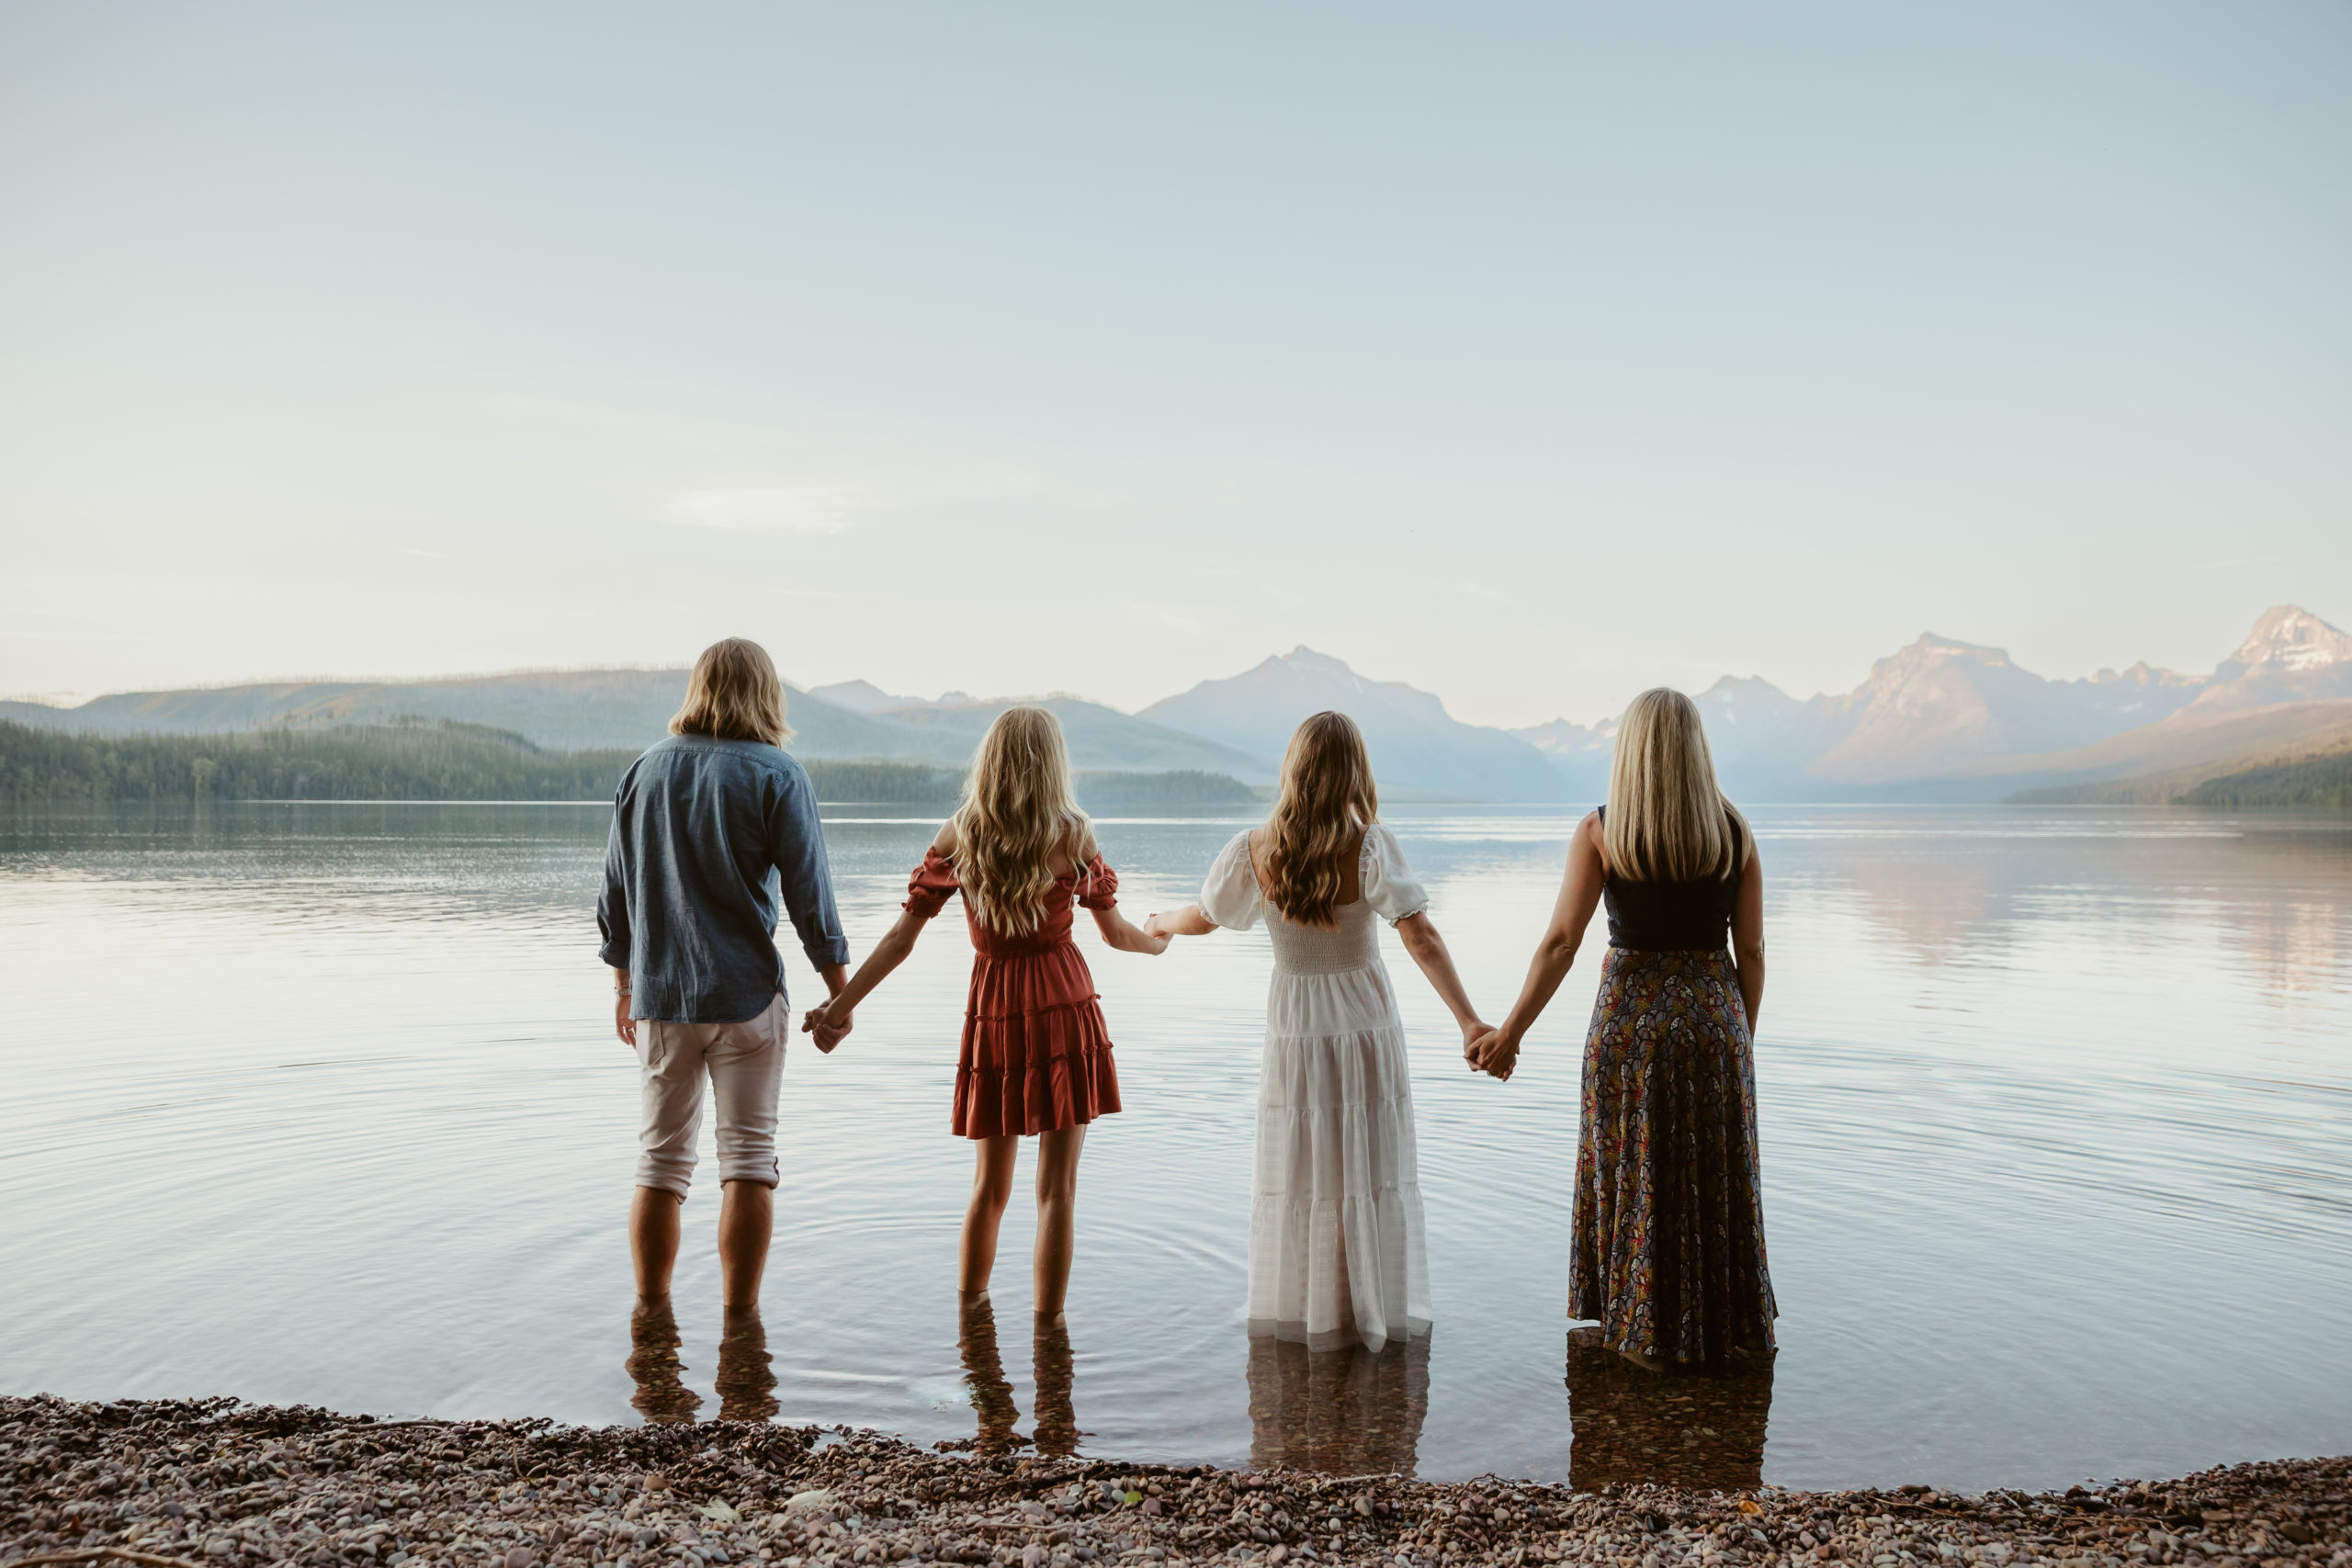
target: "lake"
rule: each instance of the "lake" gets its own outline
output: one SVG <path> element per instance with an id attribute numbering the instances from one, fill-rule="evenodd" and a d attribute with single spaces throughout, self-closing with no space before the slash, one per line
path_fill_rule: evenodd
<path id="1" fill-rule="evenodd" d="M 957 1321 L 953 1260 L 971 1154 L 946 1128 L 968 946 L 952 910 L 830 1058 L 798 1040 L 785 1076 L 776 1239 L 761 1323 L 723 1336 L 712 1236 L 718 1197 L 708 1129 L 676 1282 L 677 1327 L 633 1323 L 626 1236 L 637 1100 L 634 1062 L 613 1036 L 592 910 L 609 810 L 594 806 L 231 805 L 0 812 L 0 951 L 16 1023 L 0 1042 L 0 1389 L 86 1398 L 218 1393 L 395 1415 L 614 1420 L 747 1416 L 876 1427 L 913 1439 L 1159 1460 L 1715 1484 L 2037 1486 L 2352 1449 L 2352 821 L 2108 809 L 1770 807 L 1752 813 L 1766 868 L 1771 968 L 1757 1051 L 1767 1235 L 1782 1313 L 1777 1364 L 1745 1380 L 1648 1380 L 1580 1344 L 1564 1315 L 1581 1039 L 1601 952 L 1598 931 L 1507 1086 L 1468 1073 L 1449 1021 L 1391 934 L 1383 938 L 1411 1034 L 1436 1322 L 1430 1338 L 1370 1358 L 1250 1344 L 1243 1321 L 1250 1145 L 1268 956 L 1263 931 L 1182 942 L 1157 960 L 1111 953 L 1081 929 L 1117 1047 L 1125 1107 L 1089 1135 L 1066 1338 L 1032 1332 L 1024 1196 L 1007 1216 L 991 1327 Z M 1481 1008 L 1501 1017 L 1554 897 L 1573 811 L 1412 806 L 1389 814 Z M 933 822 L 901 810 L 828 808 L 837 891 L 858 953 L 888 925 Z M 1185 902 L 1238 816 L 1102 820 L 1132 914 Z M 796 1002 L 822 991 L 792 952 Z"/>

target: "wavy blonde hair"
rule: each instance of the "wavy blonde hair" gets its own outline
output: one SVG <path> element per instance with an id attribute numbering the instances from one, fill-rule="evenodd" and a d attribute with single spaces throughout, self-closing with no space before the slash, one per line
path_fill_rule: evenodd
<path id="1" fill-rule="evenodd" d="M 1655 688 L 1637 694 L 1622 716 L 1611 762 L 1607 811 L 1603 815 L 1603 843 L 1610 874 L 1628 880 L 1677 882 L 1731 877 L 1740 870 L 1739 839 L 1732 825 L 1745 820 L 1720 791 L 1698 707 L 1688 695 L 1669 688 Z"/>
<path id="2" fill-rule="evenodd" d="M 1312 715 L 1299 725 L 1286 747 L 1276 805 L 1266 825 L 1264 896 L 1289 920 L 1313 926 L 1332 927 L 1346 880 L 1346 863 L 1361 831 L 1377 820 L 1376 789 L 1364 741 L 1356 722 L 1344 714 L 1329 710 Z"/>
<path id="3" fill-rule="evenodd" d="M 976 919 L 1000 931 L 1022 935 L 1036 930 L 1057 877 L 1049 862 L 1058 849 L 1079 861 L 1091 830 L 1090 819 L 1076 803 L 1071 765 L 1061 727 L 1050 710 L 1021 705 L 999 713 L 979 744 L 953 821 L 957 840 L 954 861 L 962 893 Z"/>
<path id="4" fill-rule="evenodd" d="M 693 667 L 684 705 L 668 724 L 670 733 L 764 742 L 780 748 L 795 736 L 787 723 L 785 687 L 769 655 L 760 645 L 744 638 L 729 637 L 705 649 Z"/>

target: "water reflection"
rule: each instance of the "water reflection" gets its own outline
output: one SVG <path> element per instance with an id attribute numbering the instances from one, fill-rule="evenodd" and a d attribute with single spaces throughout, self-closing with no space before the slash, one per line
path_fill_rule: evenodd
<path id="1" fill-rule="evenodd" d="M 1012 1383 L 1003 1369 L 991 1302 L 985 1298 L 961 1306 L 958 1341 L 967 1396 L 978 1420 L 975 1438 L 945 1447 L 967 1449 L 980 1456 L 995 1456 L 1033 1446 L 1041 1453 L 1063 1458 L 1075 1455 L 1083 1434 L 1077 1425 L 1073 1405 L 1074 1356 L 1063 1314 L 1034 1317 L 1033 1359 L 1035 1393 L 1035 1437 L 1023 1436 L 1015 1429 L 1020 1417 Z"/>
<path id="2" fill-rule="evenodd" d="M 1358 1343 L 1329 1350 L 1310 1350 L 1306 1345 L 1262 1335 L 1251 1337 L 1247 1377 L 1252 1429 L 1251 1463 L 1259 1468 L 1279 1465 L 1343 1474 L 1379 1472 L 1412 1473 L 1428 1404 L 1430 1336 L 1390 1340 L 1376 1353 Z"/>
<path id="3" fill-rule="evenodd" d="M 775 1393 L 778 1381 L 774 1371 L 763 1324 L 756 1307 L 727 1310 L 718 1353 L 715 1387 L 721 1402 L 718 1418 L 723 1421 L 765 1422 L 779 1413 L 780 1404 Z"/>
<path id="4" fill-rule="evenodd" d="M 680 1374 L 686 1369 L 679 1355 L 681 1337 L 669 1298 L 639 1302 L 631 1313 L 631 1352 L 625 1364 L 637 1388 L 630 1403 L 650 1424 L 692 1423 L 702 1398 L 684 1384 Z"/>
<path id="5" fill-rule="evenodd" d="M 1020 1416 L 1011 1382 L 1005 1375 L 998 1348 L 992 1304 L 985 1298 L 962 1306 L 958 1342 L 968 1397 L 978 1417 L 978 1428 L 968 1447 L 981 1456 L 1003 1455 L 1026 1442 L 1013 1429 Z"/>
<path id="6" fill-rule="evenodd" d="M 1076 1423 L 1073 1401 L 1074 1360 L 1064 1314 L 1036 1315 L 1033 1356 L 1036 1398 L 1035 1445 L 1041 1453 L 1059 1457 L 1075 1456 L 1081 1433 Z"/>
<path id="7" fill-rule="evenodd" d="M 1760 1484 L 1772 1390 L 1773 1366 L 1770 1352 L 1745 1368 L 1736 1362 L 1718 1374 L 1645 1372 L 1604 1345 L 1600 1327 L 1582 1327 L 1568 1333 L 1566 1375 L 1573 1429 L 1569 1483 L 1578 1490 L 1593 1490 L 1615 1483 L 1648 1483 L 1698 1490 L 1753 1489 Z"/>

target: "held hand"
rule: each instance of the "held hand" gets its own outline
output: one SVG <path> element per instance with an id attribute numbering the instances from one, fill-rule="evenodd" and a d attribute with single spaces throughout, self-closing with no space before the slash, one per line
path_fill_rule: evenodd
<path id="1" fill-rule="evenodd" d="M 802 1032 L 811 1033 L 820 1053 L 830 1054 L 851 1031 L 853 1020 L 846 1016 L 835 1021 L 830 1006 L 809 1010 L 804 1017 Z"/>
<path id="2" fill-rule="evenodd" d="M 1167 929 L 1159 913 L 1154 912 L 1148 915 L 1140 929 L 1146 936 L 1159 940 L 1162 947 L 1154 951 L 1164 951 L 1167 941 L 1172 934 Z"/>
<path id="3" fill-rule="evenodd" d="M 1520 1043 L 1500 1031 L 1490 1031 L 1471 1043 L 1465 1053 L 1478 1070 L 1486 1072 L 1500 1080 L 1507 1081 L 1514 1072 Z"/>
<path id="4" fill-rule="evenodd" d="M 1172 939 L 1168 933 L 1156 930 L 1148 922 L 1142 930 L 1148 943 L 1143 951 L 1150 956 L 1163 954 L 1170 944 Z"/>
<path id="5" fill-rule="evenodd" d="M 615 1024 L 616 1036 L 620 1041 L 633 1049 L 637 1043 L 637 1022 L 631 1016 L 632 998 L 629 992 L 616 992 L 615 1004 Z"/>

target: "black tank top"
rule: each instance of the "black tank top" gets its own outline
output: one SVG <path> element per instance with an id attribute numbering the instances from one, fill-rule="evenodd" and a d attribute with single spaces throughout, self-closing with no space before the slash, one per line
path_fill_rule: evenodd
<path id="1" fill-rule="evenodd" d="M 1727 933 L 1741 879 L 1736 873 L 1729 878 L 1676 882 L 1637 881 L 1607 874 L 1603 891 L 1611 947 L 1645 952 L 1719 951 L 1728 947 Z M 1734 866 L 1744 866 L 1746 848 L 1739 818 L 1729 816 Z"/>

